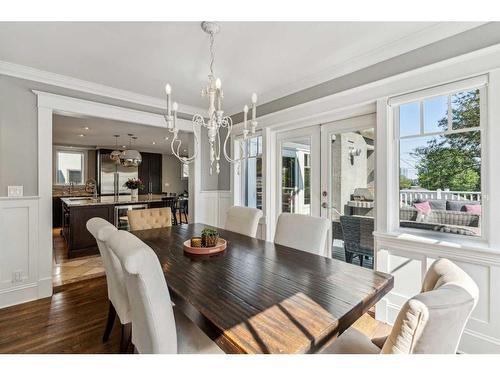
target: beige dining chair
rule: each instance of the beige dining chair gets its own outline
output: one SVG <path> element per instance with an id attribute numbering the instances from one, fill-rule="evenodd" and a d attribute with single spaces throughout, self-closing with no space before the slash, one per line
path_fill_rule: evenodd
<path id="1" fill-rule="evenodd" d="M 161 208 L 156 208 L 137 210 L 131 210 L 127 213 L 129 224 L 130 230 L 134 231 L 137 230 L 143 230 L 160 228 L 169 227 L 172 225 L 172 212 L 171 208 L 167 207 Z"/>
<path id="2" fill-rule="evenodd" d="M 248 236 L 252 237 L 256 237 L 259 221 L 263 214 L 262 210 L 254 208 L 245 207 L 237 206 L 233 206 L 228 209 L 226 216 L 226 220 L 225 227 L 226 230 L 242 234 Z"/>
<path id="3" fill-rule="evenodd" d="M 120 351 L 125 352 L 130 342 L 131 328 L 131 322 L 130 309 L 127 292 L 125 288 L 125 283 L 124 274 L 120 262 L 116 257 L 109 249 L 106 242 L 113 233 L 117 232 L 117 228 L 102 218 L 95 217 L 88 220 L 86 226 L 88 230 L 96 240 L 105 270 L 109 303 L 109 308 L 107 321 L 103 337 L 103 342 L 107 342 L 113 327 L 117 314 L 121 324 L 121 340 Z"/>
<path id="4" fill-rule="evenodd" d="M 125 272 L 126 287 L 131 307 L 132 329 L 132 342 L 137 352 L 143 354 L 173 354 L 177 353 L 190 354 L 198 353 L 207 354 L 220 354 L 224 352 L 191 321 L 187 317 L 172 306 L 168 289 L 164 274 L 158 258 L 154 251 L 142 241 L 131 233 L 124 231 L 117 231 L 108 239 L 108 246 L 120 261 Z"/>
<path id="5" fill-rule="evenodd" d="M 433 263 L 425 275 L 420 294 L 416 295 L 405 303 L 398 314 L 396 321 L 389 336 L 385 338 L 378 338 L 371 341 L 364 335 L 352 327 L 347 330 L 325 350 L 325 353 L 338 354 L 455 354 L 467 322 L 478 300 L 479 291 L 475 282 L 459 267 L 447 259 L 439 259 Z"/>
<path id="6" fill-rule="evenodd" d="M 331 224 L 330 221 L 324 218 L 314 217 L 307 215 L 285 213 L 281 213 L 278 219 L 275 233 L 274 242 L 277 244 L 324 256 L 326 251 L 326 245 L 328 230 Z"/>

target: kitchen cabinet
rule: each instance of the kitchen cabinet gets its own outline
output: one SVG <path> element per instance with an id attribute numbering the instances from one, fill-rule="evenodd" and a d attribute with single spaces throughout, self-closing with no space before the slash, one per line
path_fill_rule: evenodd
<path id="1" fill-rule="evenodd" d="M 155 194 L 161 194 L 162 190 L 162 154 L 141 152 L 142 162 L 138 168 L 138 176 L 144 184 L 144 189 L 139 189 L 139 194 L 146 194 L 150 193 Z"/>
<path id="2" fill-rule="evenodd" d="M 68 246 L 68 257 L 72 258 L 77 256 L 98 254 L 97 244 L 94 238 L 86 228 L 86 224 L 88 220 L 95 217 L 99 217 L 104 219 L 111 223 L 114 221 L 114 205 L 106 205 L 84 206 L 70 207 L 63 203 L 63 236 Z"/>
<path id="3" fill-rule="evenodd" d="M 163 199 L 163 195 L 141 195 L 137 198 L 132 198 L 129 196 L 122 196 L 118 198 L 110 196 L 103 196 L 96 198 L 84 198 L 80 200 L 62 198 L 62 234 L 68 246 L 68 258 L 98 254 L 98 248 L 95 239 L 87 229 L 86 224 L 89 219 L 95 217 L 99 217 L 115 225 L 120 229 L 128 230 L 127 213 L 128 209 L 142 209 L 149 208 L 166 207 L 167 203 Z"/>

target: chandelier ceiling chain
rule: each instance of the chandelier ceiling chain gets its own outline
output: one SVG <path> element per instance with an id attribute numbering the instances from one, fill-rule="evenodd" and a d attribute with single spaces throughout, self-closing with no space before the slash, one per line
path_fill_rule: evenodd
<path id="1" fill-rule="evenodd" d="M 176 102 L 172 103 L 172 87 L 167 82 L 165 89 L 167 100 L 167 110 L 164 116 L 168 130 L 173 133 L 171 148 L 173 154 L 182 162 L 186 164 L 193 162 L 198 157 L 199 143 L 199 137 L 198 132 L 203 127 L 207 128 L 207 132 L 209 147 L 210 169 L 212 175 L 214 167 L 217 174 L 220 172 L 220 164 L 221 150 L 224 157 L 227 161 L 238 165 L 238 173 L 240 162 L 248 157 L 244 146 L 250 133 L 254 134 L 257 125 L 256 116 L 256 110 L 257 96 L 254 92 L 251 97 L 252 107 L 252 119 L 250 122 L 250 131 L 248 128 L 248 112 L 249 108 L 246 104 L 243 109 L 244 116 L 243 125 L 243 141 L 239 143 L 239 151 L 240 153 L 238 158 L 231 158 L 228 153 L 227 149 L 233 126 L 232 118 L 223 114 L 222 103 L 224 97 L 220 78 L 216 78 L 214 73 L 215 53 L 215 34 L 220 31 L 220 26 L 213 22 L 202 22 L 201 27 L 203 31 L 209 34 L 209 42 L 210 60 L 208 80 L 208 84 L 202 91 L 202 97 L 208 97 L 208 116 L 204 116 L 197 114 L 193 115 L 192 123 L 194 138 L 194 148 L 193 155 L 189 157 L 180 155 L 180 151 L 182 142 L 178 137 L 177 118 L 178 104 Z M 221 137 L 220 132 L 221 128 L 227 129 L 226 136 L 221 148 Z"/>

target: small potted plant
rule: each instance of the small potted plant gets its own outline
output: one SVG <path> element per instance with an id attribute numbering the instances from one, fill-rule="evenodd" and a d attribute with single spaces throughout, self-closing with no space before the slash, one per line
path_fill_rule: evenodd
<path id="1" fill-rule="evenodd" d="M 217 231 L 213 229 L 209 228 L 204 228 L 201 234 L 202 240 L 202 246 L 205 247 L 213 247 L 217 246 L 219 235 Z"/>
<path id="2" fill-rule="evenodd" d="M 144 186 L 141 180 L 137 178 L 130 178 L 125 182 L 124 186 L 131 190 L 131 197 L 133 198 L 137 198 L 138 196 L 138 190 L 140 189 L 144 189 Z"/>

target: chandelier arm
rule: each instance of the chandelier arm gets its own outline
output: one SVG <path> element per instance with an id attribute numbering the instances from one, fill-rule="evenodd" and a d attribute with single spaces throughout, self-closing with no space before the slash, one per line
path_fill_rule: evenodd
<path id="1" fill-rule="evenodd" d="M 223 119 L 223 123 L 225 121 L 226 122 L 225 126 L 222 126 L 227 128 L 227 134 L 224 142 L 223 149 L 223 153 L 226 160 L 231 163 L 235 164 L 240 163 L 243 159 L 242 155 L 241 154 L 239 159 L 234 159 L 230 158 L 227 152 L 227 145 L 229 138 L 230 140 L 231 132 L 233 127 L 232 120 L 230 117 L 226 117 Z"/>
<path id="2" fill-rule="evenodd" d="M 203 124 L 204 121 L 202 116 L 196 115 L 193 118 L 192 125 L 194 137 L 194 151 L 192 157 L 184 157 L 180 155 L 180 149 L 182 142 L 181 140 L 177 138 L 178 130 L 174 130 L 174 136 L 171 143 L 171 148 L 173 155 L 177 157 L 179 160 L 185 164 L 189 164 L 193 162 L 197 158 L 199 150 L 199 138 L 196 129 L 195 124 Z M 175 145 L 175 142 L 177 142 L 177 148 Z M 175 151 L 175 146 L 177 149 Z"/>

